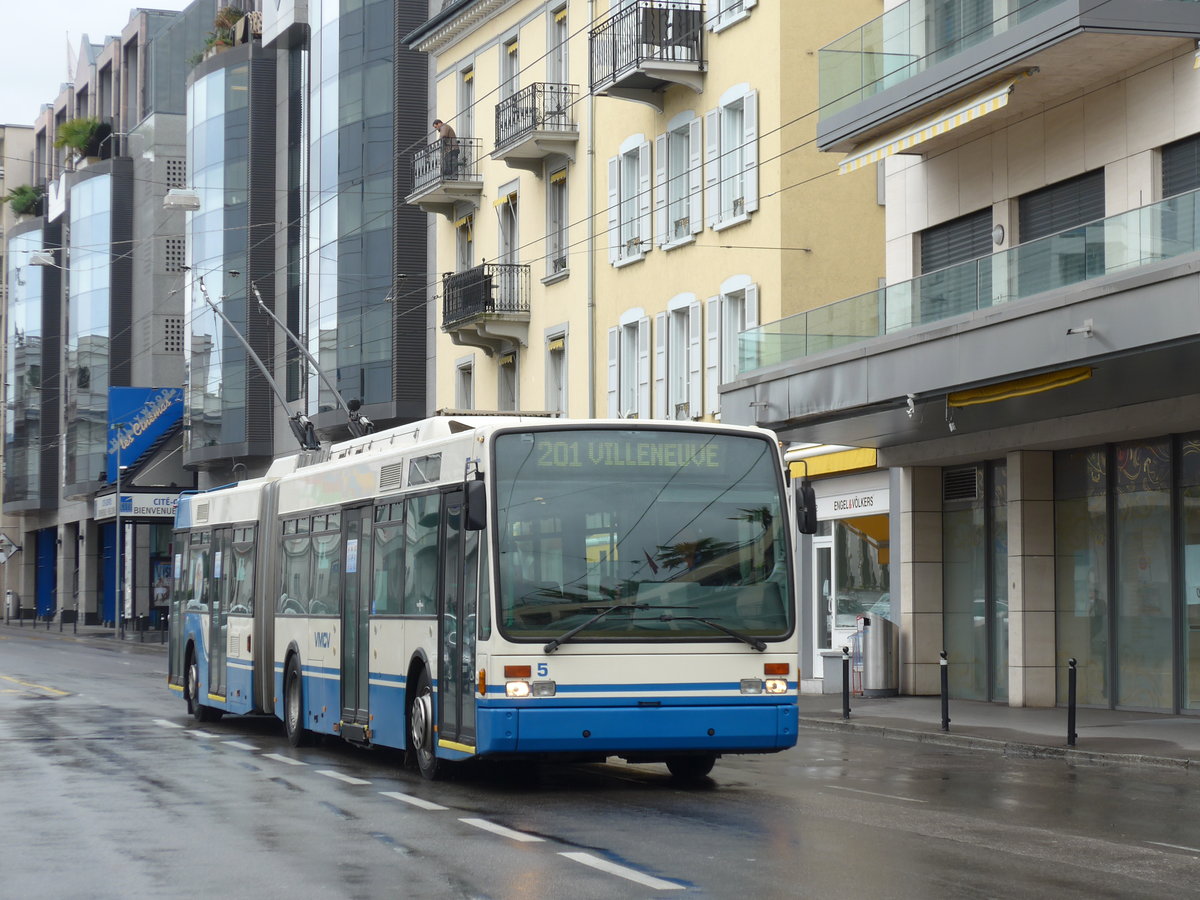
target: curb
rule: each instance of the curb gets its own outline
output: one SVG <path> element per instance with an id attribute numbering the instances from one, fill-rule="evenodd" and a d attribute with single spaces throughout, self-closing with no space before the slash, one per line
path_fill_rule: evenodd
<path id="1" fill-rule="evenodd" d="M 834 721 L 827 719 L 799 717 L 799 725 L 827 732 L 852 731 L 858 733 L 874 735 L 886 739 L 953 747 L 992 753 L 1012 758 L 1037 759 L 1054 759 L 1077 765 L 1149 767 L 1200 774 L 1200 762 L 1186 758 L 1162 757 L 1147 755 L 1090 751 L 1067 747 L 1058 747 L 1022 741 L 1006 741 L 961 734 L 919 731 L 857 722 Z"/>

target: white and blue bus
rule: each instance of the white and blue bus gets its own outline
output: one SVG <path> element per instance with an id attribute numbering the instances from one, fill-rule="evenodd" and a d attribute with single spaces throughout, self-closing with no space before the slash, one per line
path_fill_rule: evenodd
<path id="1" fill-rule="evenodd" d="M 185 697 L 190 713 L 202 722 L 229 713 L 273 713 L 294 746 L 314 733 L 338 735 L 355 744 L 405 749 L 427 778 L 437 778 L 449 762 L 480 758 L 657 761 L 679 777 L 703 777 L 721 754 L 774 752 L 797 741 L 798 635 L 790 496 L 778 442 L 765 430 L 705 424 L 483 416 L 436 418 L 336 444 L 322 452 L 278 460 L 264 477 L 181 497 L 176 518 L 168 686 Z"/>

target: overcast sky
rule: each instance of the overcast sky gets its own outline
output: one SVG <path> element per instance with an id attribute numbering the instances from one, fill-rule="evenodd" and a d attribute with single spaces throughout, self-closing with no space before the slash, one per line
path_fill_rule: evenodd
<path id="1" fill-rule="evenodd" d="M 74 65 L 84 34 L 94 43 L 101 43 L 106 36 L 118 35 L 129 20 L 131 10 L 136 7 L 181 11 L 191 0 L 161 0 L 139 3 L 128 0 L 0 0 L 7 38 L 4 50 L 0 57 L 0 123 L 32 126 L 42 104 L 53 101 L 61 84 L 69 79 L 68 56 Z"/>

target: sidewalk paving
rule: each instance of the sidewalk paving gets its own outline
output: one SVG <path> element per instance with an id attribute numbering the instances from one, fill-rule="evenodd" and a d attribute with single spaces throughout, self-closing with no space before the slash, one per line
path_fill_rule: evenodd
<path id="1" fill-rule="evenodd" d="M 1075 747 L 1067 744 L 1067 708 L 1016 708 L 994 703 L 956 700 L 949 701 L 949 731 L 941 730 L 941 697 L 905 696 L 878 698 L 850 697 L 850 719 L 843 719 L 842 694 L 803 694 L 799 699 L 801 728 L 876 734 L 883 737 L 960 747 L 1016 757 L 1064 759 L 1068 763 L 1153 766 L 1200 774 L 1200 716 L 1085 708 L 1077 708 Z"/>
<path id="2" fill-rule="evenodd" d="M 1077 709 L 1075 747 L 1067 744 L 1067 710 L 1063 708 L 1015 708 L 1000 704 L 957 700 L 949 701 L 950 731 L 942 731 L 939 696 L 867 698 L 852 695 L 850 719 L 843 719 L 841 694 L 800 694 L 799 719 L 801 729 L 871 734 L 890 739 L 930 743 L 1023 758 L 1059 759 L 1076 764 L 1152 766 L 1200 774 L 1200 716 L 1084 708 Z M 112 627 L 64 625 L 26 622 L 21 626 L 0 620 L 0 636 L 68 640 L 105 648 L 165 652 L 162 632 L 127 632 L 124 640 L 116 641 Z"/>

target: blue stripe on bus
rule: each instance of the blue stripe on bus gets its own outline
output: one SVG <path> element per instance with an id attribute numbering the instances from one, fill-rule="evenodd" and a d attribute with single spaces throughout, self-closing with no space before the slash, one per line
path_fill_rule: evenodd
<path id="1" fill-rule="evenodd" d="M 575 684 L 556 684 L 556 692 L 560 694 L 568 693 L 613 692 L 629 693 L 636 692 L 661 693 L 675 693 L 689 691 L 729 691 L 740 692 L 740 682 L 715 682 L 693 683 L 681 683 Z M 488 685 L 488 696 L 494 695 L 504 696 L 506 689 L 504 685 Z M 789 690 L 796 690 L 797 682 L 788 682 Z"/>

